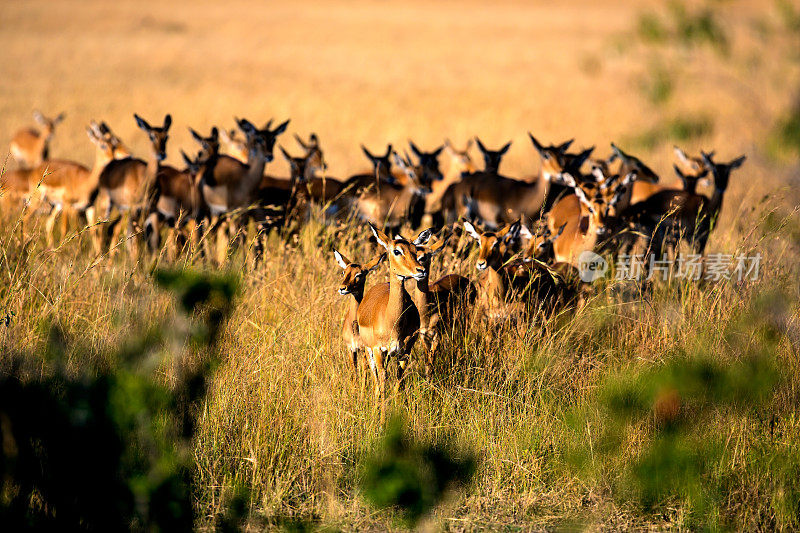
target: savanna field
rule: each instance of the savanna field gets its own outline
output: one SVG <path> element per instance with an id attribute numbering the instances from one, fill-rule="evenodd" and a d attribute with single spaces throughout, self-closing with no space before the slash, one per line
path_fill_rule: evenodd
<path id="1" fill-rule="evenodd" d="M 19 528 L 170 530 L 407 530 L 688 530 L 791 531 L 800 529 L 800 192 L 800 5 L 796 1 L 600 2 L 445 1 L 135 2 L 0 2 L 0 138 L 5 174 L 18 167 L 8 148 L 17 129 L 34 125 L 32 111 L 66 115 L 52 137 L 49 156 L 92 165 L 95 152 L 84 131 L 92 120 L 105 121 L 133 154 L 147 160 L 151 146 L 132 114 L 158 125 L 168 112 L 172 119 L 165 163 L 184 168 L 181 151 L 198 152 L 189 130 L 234 129 L 234 116 L 275 125 L 291 119 L 264 171 L 282 177 L 290 171 L 278 148 L 300 154 L 294 135 L 317 133 L 332 180 L 371 168 L 359 145 L 382 154 L 389 142 L 403 155 L 409 140 L 430 151 L 449 139 L 460 149 L 476 135 L 492 150 L 513 141 L 500 170 L 515 179 L 538 174 L 542 162 L 527 133 L 550 145 L 574 139 L 573 152 L 595 146 L 594 157 L 610 156 L 613 141 L 672 184 L 675 144 L 693 156 L 714 149 L 717 162 L 748 157 L 731 178 L 706 253 L 761 257 L 757 279 L 656 282 L 647 286 L 614 277 L 614 270 L 590 286 L 578 308 L 499 327 L 468 319 L 447 328 L 428 377 L 420 345 L 414 349 L 404 390 L 395 392 L 395 361 L 389 366 L 385 424 L 370 382 L 354 373 L 340 330 L 349 298 L 337 293 L 343 277 L 332 250 L 364 264 L 379 252 L 366 223 L 353 217 L 336 224 L 316 205 L 308 221 L 263 236 L 251 222 L 229 246 L 178 245 L 165 229 L 164 247 L 152 252 L 115 233 L 109 249 L 98 252 L 91 238 L 105 222 L 89 227 L 66 215 L 49 244 L 43 227 L 48 216 L 7 196 L 0 198 L 0 471 L 0 520 Z M 477 249 L 465 234 L 432 261 L 431 280 L 453 272 L 476 280 Z M 390 279 L 384 265 L 368 276 L 367 287 Z M 471 158 L 480 168 L 482 155 L 473 144 Z"/>

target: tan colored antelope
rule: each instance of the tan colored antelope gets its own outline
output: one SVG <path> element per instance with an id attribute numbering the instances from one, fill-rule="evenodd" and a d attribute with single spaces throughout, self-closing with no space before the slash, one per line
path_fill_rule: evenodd
<path id="1" fill-rule="evenodd" d="M 497 174 L 482 172 L 465 176 L 457 189 L 467 200 L 466 210 L 462 210 L 461 215 L 482 220 L 490 227 L 495 228 L 503 224 L 511 224 L 520 218 L 535 220 L 539 218 L 546 204 L 553 182 L 564 172 L 572 168 L 579 168 L 593 152 L 591 148 L 574 157 L 566 158 L 565 153 L 572 140 L 559 146 L 544 147 L 529 133 L 532 142 L 542 157 L 542 168 L 540 177 L 534 181 L 528 182 L 504 177 Z"/>
<path id="2" fill-rule="evenodd" d="M 466 146 L 464 150 L 459 150 L 454 147 L 449 139 L 445 139 L 444 148 L 449 161 L 444 174 L 443 179 L 433 181 L 431 185 L 432 192 L 426 197 L 425 213 L 432 217 L 438 215 L 442 209 L 442 199 L 445 193 L 450 186 L 461 181 L 462 175 L 476 172 L 477 169 L 470 156 L 469 151 L 474 140 L 470 138 L 467 142 Z"/>
<path id="3" fill-rule="evenodd" d="M 368 290 L 357 310 L 357 322 L 362 342 L 367 354 L 375 383 L 375 395 L 381 402 L 381 421 L 385 420 L 385 408 L 384 404 L 387 366 L 391 357 L 396 356 L 398 360 L 398 368 L 397 372 L 398 388 L 402 387 L 403 374 L 409 362 L 409 355 L 417 338 L 420 322 L 420 316 L 411 296 L 405 287 L 405 281 L 409 279 L 423 279 L 428 273 L 418 259 L 420 252 L 415 244 L 399 236 L 393 240 L 375 226 L 369 226 L 379 245 L 386 251 L 390 275 L 389 283 L 378 284 Z"/>
<path id="4" fill-rule="evenodd" d="M 714 163 L 712 154 L 701 152 L 702 159 L 706 167 L 710 169 L 714 180 L 714 192 L 710 198 L 701 194 L 684 191 L 667 190 L 658 192 L 646 200 L 631 207 L 630 214 L 642 228 L 642 232 L 651 239 L 649 249 L 651 253 L 660 254 L 666 251 L 667 247 L 675 248 L 680 238 L 691 244 L 697 254 L 703 256 L 710 233 L 714 228 L 721 209 L 725 193 L 727 189 L 731 172 L 742 164 L 745 159 L 743 155 L 727 163 Z"/>
<path id="5" fill-rule="evenodd" d="M 521 228 L 521 223 L 517 221 L 511 224 L 507 224 L 497 231 L 490 231 L 480 232 L 470 221 L 464 221 L 463 226 L 467 233 L 476 240 L 479 246 L 479 251 L 476 263 L 476 268 L 480 273 L 476 283 L 476 298 L 475 305 L 478 316 L 486 319 L 492 324 L 506 319 L 519 310 L 519 306 L 511 305 L 508 300 L 510 280 L 504 267 L 513 255 L 514 244 L 519 235 Z"/>
<path id="6" fill-rule="evenodd" d="M 273 160 L 273 150 L 277 136 L 284 132 L 288 125 L 289 119 L 271 131 L 268 123 L 266 128 L 260 130 L 247 120 L 241 118 L 237 123 L 246 136 L 249 150 L 248 163 L 244 163 L 230 156 L 214 153 L 210 153 L 200 175 L 200 188 L 203 199 L 212 216 L 218 216 L 234 210 L 248 207 L 257 199 L 258 189 L 262 179 L 265 165 Z"/>
<path id="7" fill-rule="evenodd" d="M 398 167 L 406 173 L 407 177 L 405 185 L 382 183 L 373 188 L 367 188 L 354 200 L 353 207 L 357 216 L 373 225 L 380 227 L 399 228 L 401 224 L 407 220 L 411 222 L 412 227 L 418 226 L 424 213 L 424 197 L 429 191 L 423 188 L 419 183 L 417 173 L 411 161 L 407 159 L 403 160 L 394 152 L 393 156 Z"/>
<path id="8" fill-rule="evenodd" d="M 612 236 L 623 206 L 629 203 L 632 182 L 638 177 L 633 171 L 621 179 L 617 175 L 601 185 L 594 182 L 578 182 L 569 174 L 564 174 L 564 180 L 575 192 L 571 195 L 564 196 L 548 214 L 547 222 L 550 232 L 561 231 L 561 235 L 554 241 L 553 248 L 556 261 L 571 264 L 575 266 L 579 265 L 579 257 L 582 252 L 596 250 Z"/>
<path id="9" fill-rule="evenodd" d="M 130 153 L 124 145 L 105 123 L 98 124 L 94 121 L 85 129 L 90 140 L 95 146 L 95 161 L 91 170 L 78 163 L 62 160 L 50 160 L 41 164 L 32 172 L 31 180 L 41 179 L 40 185 L 43 199 L 53 207 L 45 224 L 45 228 L 48 245 L 52 245 L 53 229 L 56 220 L 63 212 L 84 214 L 89 225 L 94 223 L 94 209 L 91 195 L 98 185 L 99 176 L 108 163 L 114 160 L 129 157 Z M 43 178 L 36 177 L 43 174 Z"/>
<path id="10" fill-rule="evenodd" d="M 663 190 L 684 190 L 692 193 L 696 192 L 697 184 L 707 176 L 708 170 L 703 162 L 701 158 L 687 156 L 679 147 L 675 146 L 674 151 L 679 163 L 672 166 L 680 181 L 670 184 L 666 184 L 645 180 L 642 181 L 638 180 L 634 183 L 631 204 L 635 204 L 645 200 L 654 194 Z M 635 168 L 635 165 L 631 164 L 627 168 Z"/>
<path id="11" fill-rule="evenodd" d="M 425 376 L 431 375 L 442 332 L 452 327 L 456 306 L 460 303 L 467 303 L 471 296 L 472 284 L 470 280 L 457 274 L 448 274 L 431 283 L 429 280 L 432 258 L 442 250 L 447 240 L 447 236 L 429 247 L 426 242 L 430 239 L 431 229 L 421 231 L 413 241 L 421 253 L 418 256 L 419 263 L 425 268 L 426 275 L 416 281 L 412 296 L 420 316 L 419 336 L 425 353 Z"/>
<path id="12" fill-rule="evenodd" d="M 57 125 L 63 121 L 65 113 L 60 113 L 56 118 L 45 117 L 40 111 L 36 110 L 33 114 L 34 119 L 41 128 L 41 131 L 34 128 L 24 128 L 16 132 L 10 144 L 10 151 L 15 160 L 24 168 L 32 168 L 36 167 L 49 158 L 49 144 Z"/>
<path id="13" fill-rule="evenodd" d="M 342 328 L 342 337 L 351 356 L 350 361 L 354 371 L 358 374 L 358 353 L 363 350 L 363 345 L 359 331 L 357 319 L 357 310 L 364 297 L 365 282 L 369 273 L 377 268 L 386 258 L 386 253 L 382 254 L 363 265 L 351 261 L 338 251 L 334 249 L 334 254 L 337 264 L 344 270 L 344 278 L 338 290 L 339 295 L 351 295 L 350 303 L 347 308 Z"/>
<path id="14" fill-rule="evenodd" d="M 129 211 L 127 231 L 128 240 L 133 237 L 139 215 L 153 213 L 157 198 L 159 174 L 163 174 L 163 179 L 171 179 L 180 174 L 177 169 L 160 164 L 166 159 L 166 145 L 169 135 L 169 129 L 172 123 L 171 115 L 166 115 L 162 126 L 152 126 L 138 115 L 134 114 L 137 125 L 148 135 L 151 145 L 151 153 L 147 162 L 137 158 L 129 157 L 111 161 L 103 168 L 98 179 L 98 184 L 92 195 L 91 203 L 98 195 L 108 200 L 105 217 L 108 221 L 115 206 L 120 213 Z M 106 230 L 106 235 L 112 233 L 119 219 Z M 100 247 L 99 239 L 95 239 L 96 246 Z M 132 245 L 131 254 L 135 251 Z"/>

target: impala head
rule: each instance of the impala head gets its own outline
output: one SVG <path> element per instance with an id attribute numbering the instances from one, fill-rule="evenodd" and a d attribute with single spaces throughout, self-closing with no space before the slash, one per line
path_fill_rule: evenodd
<path id="1" fill-rule="evenodd" d="M 198 152 L 194 159 L 190 158 L 182 149 L 181 151 L 182 158 L 186 166 L 187 171 L 194 176 L 198 174 L 202 166 L 205 162 L 204 153 L 202 150 Z"/>
<path id="2" fill-rule="evenodd" d="M 566 159 L 567 151 L 575 139 L 571 139 L 559 145 L 544 146 L 529 132 L 528 134 L 531 141 L 540 156 L 542 164 L 542 177 L 548 181 L 558 177 L 561 173 L 565 171 L 567 163 Z"/>
<path id="3" fill-rule="evenodd" d="M 220 144 L 219 140 L 220 136 L 218 128 L 216 127 L 212 127 L 209 137 L 204 137 L 192 128 L 190 126 L 189 130 L 194 140 L 200 144 L 206 157 L 216 156 L 219 152 Z"/>
<path id="4" fill-rule="evenodd" d="M 443 176 L 440 170 L 438 158 L 444 148 L 443 146 L 438 147 L 437 149 L 431 152 L 423 152 L 409 139 L 409 144 L 413 152 L 419 160 L 418 169 L 418 175 L 420 182 L 429 186 L 434 181 L 442 180 Z"/>
<path id="5" fill-rule="evenodd" d="M 631 172 L 636 171 L 639 178 L 655 183 L 659 181 L 659 176 L 638 158 L 628 154 L 621 150 L 616 144 L 612 142 L 611 147 L 613 152 L 609 162 L 620 159 L 621 163 L 619 171 L 619 175 L 626 175 Z"/>
<path id="6" fill-rule="evenodd" d="M 714 178 L 714 182 L 715 188 L 719 191 L 723 192 L 727 189 L 730 173 L 734 170 L 742 165 L 746 158 L 745 154 L 727 163 L 715 163 L 713 160 L 714 154 L 701 151 L 701 156 L 705 164 L 710 170 Z"/>
<path id="7" fill-rule="evenodd" d="M 98 124 L 94 119 L 86 129 L 90 141 L 94 144 L 101 155 L 101 159 L 105 159 L 109 160 L 114 159 L 128 157 L 130 153 L 119 138 L 112 132 L 105 122 Z"/>
<path id="8" fill-rule="evenodd" d="M 373 173 L 383 179 L 390 181 L 394 181 L 391 174 L 391 167 L 390 156 L 392 152 L 392 144 L 387 145 L 386 153 L 382 156 L 373 155 L 362 143 L 361 148 L 366 157 L 368 158 L 373 166 Z"/>
<path id="9" fill-rule="evenodd" d="M 498 150 L 488 150 L 477 136 L 475 139 L 479 149 L 483 155 L 484 163 L 484 172 L 490 172 L 497 173 L 503 157 L 509 149 L 513 141 L 510 141 Z"/>
<path id="10" fill-rule="evenodd" d="M 339 294 L 344 295 L 352 294 L 358 296 L 363 296 L 365 284 L 368 273 L 376 269 L 387 257 L 386 253 L 381 254 L 364 265 L 357 263 L 353 263 L 337 250 L 334 250 L 334 256 L 338 265 L 344 270 L 344 278 L 338 290 Z"/>
<path id="11" fill-rule="evenodd" d="M 391 274 L 402 280 L 413 278 L 418 280 L 423 279 L 428 275 L 427 270 L 419 261 L 419 257 L 420 251 L 417 246 L 416 242 L 421 242 L 419 237 L 413 242 L 407 240 L 400 236 L 396 236 L 394 240 L 388 238 L 387 235 L 370 223 L 370 228 L 379 245 L 383 247 L 387 253 L 387 257 Z"/>
<path id="12" fill-rule="evenodd" d="M 54 118 L 49 118 L 42 114 L 38 109 L 33 112 L 33 117 L 36 123 L 42 127 L 44 136 L 48 138 L 53 134 L 55 129 L 63 120 L 66 116 L 63 112 Z"/>
<path id="13" fill-rule="evenodd" d="M 546 224 L 540 224 L 535 234 L 530 232 L 523 224 L 522 229 L 522 234 L 527 233 L 530 239 L 525 251 L 524 256 L 526 260 L 534 259 L 539 261 L 546 262 L 550 261 L 555 258 L 554 241 L 563 233 L 567 223 L 563 223 L 554 236 Z"/>
<path id="14" fill-rule="evenodd" d="M 633 181 L 637 178 L 636 172 L 632 172 L 621 179 L 618 174 L 607 179 L 602 185 L 592 181 L 578 182 L 568 173 L 563 174 L 565 183 L 572 188 L 581 205 L 582 216 L 580 230 L 585 233 L 593 226 L 599 237 L 607 237 L 614 227 L 614 222 L 630 202 Z"/>
<path id="15" fill-rule="evenodd" d="M 172 122 L 171 115 L 166 114 L 162 126 L 152 126 L 137 114 L 133 114 L 139 128 L 146 132 L 150 139 L 157 161 L 161 162 L 166 159 L 166 144 L 169 136 L 168 132 Z"/>
<path id="16" fill-rule="evenodd" d="M 272 118 L 267 122 L 263 129 L 259 129 L 249 121 L 245 119 L 236 119 L 237 124 L 240 129 L 245 134 L 248 147 L 248 160 L 262 160 L 267 163 L 271 162 L 274 158 L 273 152 L 277 136 L 283 133 L 286 129 L 290 120 L 287 120 L 279 125 L 275 129 L 271 129 Z"/>
<path id="17" fill-rule="evenodd" d="M 417 168 L 412 163 L 407 153 L 403 159 L 396 152 L 392 152 L 392 157 L 396 166 L 404 172 L 407 178 L 408 186 L 412 187 L 417 195 L 424 195 L 431 191 L 425 184 L 421 182 Z"/>
<path id="18" fill-rule="evenodd" d="M 306 169 L 308 158 L 306 157 L 292 157 L 283 147 L 279 145 L 280 152 L 289 165 L 292 181 L 304 181 L 306 176 Z"/>
<path id="19" fill-rule="evenodd" d="M 673 168 L 683 185 L 684 190 L 691 193 L 695 193 L 698 183 L 702 180 L 707 184 L 711 182 L 706 177 L 709 171 L 701 157 L 690 157 L 682 150 L 675 145 L 674 151 L 679 164 L 674 164 Z"/>
<path id="20" fill-rule="evenodd" d="M 507 260 L 511 254 L 511 250 L 519 237 L 521 230 L 521 223 L 519 220 L 511 224 L 507 225 L 495 232 L 481 232 L 468 221 L 464 221 L 464 229 L 479 243 L 479 254 L 476 264 L 476 268 L 481 271 L 490 268 L 494 270 L 499 270 L 502 266 L 503 262 Z"/>
<path id="21" fill-rule="evenodd" d="M 451 169 L 455 167 L 456 171 L 451 173 L 461 175 L 459 174 L 475 172 L 476 167 L 469 153 L 469 151 L 473 143 L 473 139 L 468 139 L 466 146 L 464 150 L 459 150 L 454 147 L 449 139 L 445 139 L 444 147 L 450 158 Z"/>
<path id="22" fill-rule="evenodd" d="M 328 169 L 322 149 L 320 147 L 319 139 L 315 133 L 311 133 L 308 142 L 304 142 L 296 133 L 294 137 L 297 142 L 305 151 L 305 176 L 307 180 L 315 177 L 322 177 Z"/>

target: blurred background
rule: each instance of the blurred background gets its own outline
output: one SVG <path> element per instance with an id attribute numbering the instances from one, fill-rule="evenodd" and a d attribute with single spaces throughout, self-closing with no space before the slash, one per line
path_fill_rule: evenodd
<path id="1" fill-rule="evenodd" d="M 409 138 L 430 150 L 449 137 L 458 146 L 476 134 L 490 147 L 515 141 L 502 170 L 513 176 L 535 172 L 539 164 L 525 132 L 530 131 L 548 143 L 576 137 L 576 146 L 598 145 L 598 155 L 605 155 L 612 140 L 631 150 L 652 152 L 652 165 L 661 172 L 670 170 L 674 142 L 690 150 L 717 148 L 722 159 L 763 147 L 776 157 L 787 156 L 783 141 L 766 148 L 765 143 L 791 112 L 799 85 L 797 7 L 787 1 L 640 2 L 545 1 L 331 1 L 259 2 L 254 0 L 149 2 L 145 1 L 27 1 L 0 4 L 0 143 L 5 153 L 13 131 L 32 122 L 31 113 L 35 107 L 52 116 L 63 110 L 68 115 L 52 143 L 52 155 L 91 163 L 93 151 L 82 130 L 89 119 L 105 119 L 138 154 L 145 154 L 145 139 L 131 118 L 134 111 L 154 121 L 171 112 L 176 123 L 168 150 L 170 163 L 180 163 L 179 147 L 193 148 L 186 126 L 207 130 L 212 124 L 232 128 L 234 115 L 261 122 L 291 118 L 290 132 L 319 133 L 334 177 L 361 169 L 367 163 L 357 146 L 362 143 L 379 152 L 388 141 L 400 146 Z"/>

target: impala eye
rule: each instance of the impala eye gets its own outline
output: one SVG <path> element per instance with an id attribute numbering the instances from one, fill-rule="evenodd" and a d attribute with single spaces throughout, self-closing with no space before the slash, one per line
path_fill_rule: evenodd
<path id="1" fill-rule="evenodd" d="M 396 249 L 394 249 L 394 255 L 399 256 L 403 255 L 402 254 L 402 252 L 400 250 Z"/>

